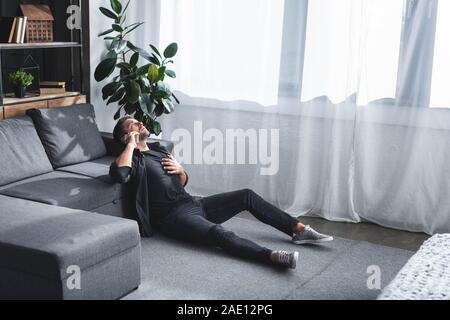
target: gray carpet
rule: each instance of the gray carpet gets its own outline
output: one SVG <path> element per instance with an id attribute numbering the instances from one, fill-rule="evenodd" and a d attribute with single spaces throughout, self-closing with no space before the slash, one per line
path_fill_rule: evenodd
<path id="1" fill-rule="evenodd" d="M 381 268 L 381 284 L 383 288 L 391 281 L 413 254 L 413 252 L 374 245 L 370 243 L 339 238 L 332 242 L 319 246 L 299 246 L 292 244 L 286 236 L 274 229 L 259 222 L 236 218 L 224 224 L 225 227 L 242 236 L 274 250 L 296 250 L 300 252 L 299 263 L 296 270 L 284 270 L 232 257 L 217 248 L 200 247 L 183 243 L 158 235 L 152 238 L 142 240 L 142 283 L 139 289 L 124 297 L 124 299 L 171 300 L 204 300 L 230 299 L 248 300 L 323 299 L 376 299 L 382 290 L 369 290 L 366 283 L 368 278 L 367 267 L 375 264 Z"/>

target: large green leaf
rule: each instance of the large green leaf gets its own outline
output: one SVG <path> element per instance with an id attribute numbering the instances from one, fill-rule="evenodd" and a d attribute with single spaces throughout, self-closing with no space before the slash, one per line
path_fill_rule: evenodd
<path id="1" fill-rule="evenodd" d="M 178 47 L 177 43 L 172 43 L 165 49 L 164 53 L 164 57 L 166 58 L 170 58 L 174 57 L 177 53 L 178 49 Z"/>
<path id="2" fill-rule="evenodd" d="M 178 105 L 179 103 L 180 105 L 180 102 L 178 98 L 177 98 L 175 94 L 172 93 L 172 97 L 174 98 Z"/>
<path id="3" fill-rule="evenodd" d="M 151 55 L 145 50 L 135 46 L 130 42 L 128 40 L 127 44 L 128 48 L 135 52 L 138 52 L 140 56 L 148 61 L 150 61 L 151 57 Z"/>
<path id="4" fill-rule="evenodd" d="M 159 136 L 161 133 L 162 132 L 161 125 L 159 122 L 155 121 L 154 121 L 152 125 L 153 133 L 157 136 Z"/>
<path id="5" fill-rule="evenodd" d="M 163 81 L 165 77 L 165 75 L 166 67 L 164 66 L 162 67 L 160 67 L 158 71 L 159 75 L 157 81 L 155 82 Z"/>
<path id="6" fill-rule="evenodd" d="M 103 96 L 103 100 L 105 100 L 109 97 L 113 95 L 119 88 L 121 85 L 121 83 L 117 82 L 112 82 L 103 87 L 102 92 Z"/>
<path id="7" fill-rule="evenodd" d="M 140 77 L 138 81 L 138 82 L 141 87 L 141 95 L 145 93 L 150 93 L 151 90 L 150 85 L 150 81 L 145 77 Z"/>
<path id="8" fill-rule="evenodd" d="M 159 117 L 163 115 L 165 111 L 165 108 L 161 101 L 161 103 L 156 104 L 155 113 L 156 117 Z"/>
<path id="9" fill-rule="evenodd" d="M 124 105 L 125 112 L 129 115 L 130 115 L 138 111 L 138 104 L 134 104 L 128 103 Z"/>
<path id="10" fill-rule="evenodd" d="M 120 107 L 117 112 L 116 112 L 114 116 L 114 120 L 118 120 L 120 118 L 122 107 Z"/>
<path id="11" fill-rule="evenodd" d="M 154 52 L 161 58 L 162 58 L 162 57 L 159 51 L 156 47 L 151 44 L 149 45 Z"/>
<path id="12" fill-rule="evenodd" d="M 172 95 L 171 89 L 170 89 L 169 85 L 163 82 L 158 82 L 157 87 L 157 92 L 160 93 L 162 98 L 167 99 Z"/>
<path id="13" fill-rule="evenodd" d="M 122 68 L 126 68 L 131 74 L 132 66 L 132 65 L 126 62 L 121 62 L 117 64 L 117 67 Z"/>
<path id="14" fill-rule="evenodd" d="M 139 53 L 135 52 L 132 56 L 130 60 L 130 64 L 133 66 L 136 66 L 138 62 L 139 58 Z"/>
<path id="15" fill-rule="evenodd" d="M 123 106 L 127 104 L 128 102 L 128 100 L 126 95 L 124 95 L 120 101 L 117 103 L 121 106 Z"/>
<path id="16" fill-rule="evenodd" d="M 117 54 L 114 50 L 110 50 L 110 52 L 109 50 L 106 56 L 107 59 L 117 59 Z"/>
<path id="17" fill-rule="evenodd" d="M 114 50 L 117 54 L 121 54 L 127 47 L 127 41 L 123 40 L 119 41 L 113 41 L 111 45 L 111 50 Z"/>
<path id="18" fill-rule="evenodd" d="M 163 65 L 162 64 L 159 58 L 153 53 L 152 52 L 152 56 L 153 60 L 152 58 L 151 62 L 159 66 Z"/>
<path id="19" fill-rule="evenodd" d="M 114 103 L 122 99 L 125 93 L 125 88 L 121 88 L 108 100 L 107 105 Z"/>
<path id="20" fill-rule="evenodd" d="M 122 12 L 125 13 L 126 12 L 131 1 L 132 0 L 128 0 L 127 4 L 124 6 L 126 7 L 124 7 Z"/>
<path id="21" fill-rule="evenodd" d="M 113 24 L 112 27 L 113 30 L 117 32 L 122 32 L 124 31 L 122 27 L 118 24 Z"/>
<path id="22" fill-rule="evenodd" d="M 124 14 L 125 15 L 119 16 L 118 20 L 116 20 L 116 23 L 122 25 L 124 24 L 127 18 L 128 17 Z"/>
<path id="23" fill-rule="evenodd" d="M 109 29 L 99 34 L 98 37 L 102 37 L 103 36 L 111 33 L 115 31 L 113 29 Z"/>
<path id="24" fill-rule="evenodd" d="M 111 6 L 114 11 L 118 14 L 120 14 L 122 11 L 122 5 L 120 1 L 118 0 L 111 0 L 110 3 L 111 1 Z"/>
<path id="25" fill-rule="evenodd" d="M 141 89 L 139 85 L 136 81 L 132 80 L 126 85 L 126 93 L 128 97 L 128 101 L 133 104 L 138 102 L 141 94 Z"/>
<path id="26" fill-rule="evenodd" d="M 139 23 L 135 23 L 129 26 L 128 26 L 123 30 L 125 31 L 124 36 L 130 33 L 145 23 L 143 22 Z"/>
<path id="27" fill-rule="evenodd" d="M 176 78 L 176 73 L 174 71 L 170 70 L 166 70 L 165 73 L 168 77 L 172 78 Z"/>
<path id="28" fill-rule="evenodd" d="M 120 68 L 120 80 L 124 82 L 125 81 L 130 78 L 129 75 L 131 74 L 131 70 L 130 70 L 127 68 Z"/>
<path id="29" fill-rule="evenodd" d="M 115 68 L 117 60 L 117 58 L 110 58 L 103 60 L 97 67 L 94 74 L 94 76 L 96 81 L 101 82 L 112 74 Z"/>
<path id="30" fill-rule="evenodd" d="M 143 112 L 147 114 L 152 114 L 154 111 L 156 107 L 156 105 L 152 99 L 150 94 L 143 94 L 140 98 L 140 105 Z"/>
<path id="31" fill-rule="evenodd" d="M 116 20 L 118 17 L 117 15 L 110 10 L 106 8 L 102 7 L 100 7 L 99 10 L 106 16 L 112 19 Z"/>
<path id="32" fill-rule="evenodd" d="M 139 67 L 137 71 L 138 76 L 142 76 L 147 74 L 151 65 L 152 64 L 147 64 L 143 66 Z"/>
<path id="33" fill-rule="evenodd" d="M 172 102 L 170 100 L 164 99 L 163 101 L 162 99 L 163 106 L 164 104 L 165 109 L 164 113 L 167 114 L 169 114 L 173 112 L 174 110 L 174 106 Z"/>
<path id="34" fill-rule="evenodd" d="M 151 65 L 148 72 L 148 77 L 150 81 L 151 84 L 153 84 L 157 82 L 159 78 L 159 70 L 157 66 L 155 65 Z"/>

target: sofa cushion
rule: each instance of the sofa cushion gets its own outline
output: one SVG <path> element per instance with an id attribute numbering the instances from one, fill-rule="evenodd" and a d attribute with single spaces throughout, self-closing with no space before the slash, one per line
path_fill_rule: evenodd
<path id="1" fill-rule="evenodd" d="M 53 171 L 51 164 L 46 154 L 43 146 L 39 138 L 33 123 L 29 117 L 21 117 L 23 118 L 12 119 L 0 121 L 0 186 L 24 179 Z"/>
<path id="2" fill-rule="evenodd" d="M 103 181 L 109 183 L 114 183 L 109 175 L 109 169 L 111 164 L 115 161 L 114 157 L 107 156 L 102 158 L 69 166 L 59 168 L 57 171 L 67 172 L 81 175 L 102 180 Z"/>
<path id="3" fill-rule="evenodd" d="M 46 204 L 82 210 L 93 211 L 98 208 L 119 199 L 126 197 L 126 188 L 122 185 L 110 183 L 106 183 L 100 180 L 80 175 L 64 172 L 55 171 L 50 173 L 21 181 L 0 188 L 0 194 L 17 198 L 40 202 Z"/>
<path id="4" fill-rule="evenodd" d="M 81 104 L 68 107 L 51 109 L 39 109 L 28 110 L 27 113 L 33 120 L 39 135 L 49 158 L 54 168 L 58 168 L 99 158 L 105 156 L 107 151 L 104 143 L 95 121 L 95 114 L 93 106 L 89 104 Z"/>
<path id="5" fill-rule="evenodd" d="M 120 253 L 140 244 L 140 238 L 136 221 L 112 217 L 76 210 L 46 205 L 15 198 L 0 196 L 0 258 L 0 268 L 15 270 L 51 279 L 63 279 L 68 278 L 67 267 L 75 265 L 84 270 Z"/>

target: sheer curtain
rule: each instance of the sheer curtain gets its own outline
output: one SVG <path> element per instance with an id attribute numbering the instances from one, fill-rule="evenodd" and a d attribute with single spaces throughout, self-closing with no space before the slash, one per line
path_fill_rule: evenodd
<path id="1" fill-rule="evenodd" d="M 162 117 L 163 138 L 176 141 L 175 154 L 190 173 L 189 193 L 203 196 L 244 188 L 252 188 L 269 201 L 295 216 L 315 215 L 336 221 L 358 222 L 368 220 L 388 227 L 429 233 L 450 232 L 450 112 L 450 36 L 450 3 L 444 0 L 246 0 L 163 0 L 160 9 L 160 22 L 152 25 L 152 32 L 158 31 L 161 47 L 175 40 L 181 45 L 174 67 L 179 78 L 170 84 L 177 90 L 182 103 L 172 115 Z"/>

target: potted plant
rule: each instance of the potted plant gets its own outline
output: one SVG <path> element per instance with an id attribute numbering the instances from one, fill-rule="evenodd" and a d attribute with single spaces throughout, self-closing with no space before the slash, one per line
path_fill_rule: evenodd
<path id="1" fill-rule="evenodd" d="M 26 89 L 33 83 L 34 77 L 30 74 L 21 70 L 17 70 L 9 75 L 9 79 L 12 85 L 13 85 L 15 96 L 18 98 L 24 98 L 26 93 Z"/>
<path id="2" fill-rule="evenodd" d="M 173 58 L 177 54 L 178 48 L 177 43 L 172 43 L 161 53 L 156 47 L 150 44 L 152 54 L 127 40 L 127 36 L 141 26 L 144 22 L 139 22 L 126 25 L 126 13 L 130 0 L 123 6 L 120 0 L 110 0 L 111 10 L 100 6 L 100 11 L 107 17 L 113 20 L 111 28 L 99 34 L 108 44 L 108 52 L 105 58 L 97 67 L 94 74 L 96 81 L 100 82 L 112 76 L 111 81 L 102 88 L 103 100 L 107 101 L 107 105 L 118 102 L 119 108 L 114 116 L 115 121 L 119 118 L 123 109 L 127 115 L 133 115 L 139 121 L 143 122 L 149 132 L 158 136 L 162 132 L 160 123 L 156 119 L 164 114 L 169 114 L 173 112 L 175 103 L 180 103 L 165 81 L 165 77 L 177 78 L 175 72 L 169 69 L 169 65 L 174 63 Z M 113 73 L 118 70 L 118 74 Z"/>

